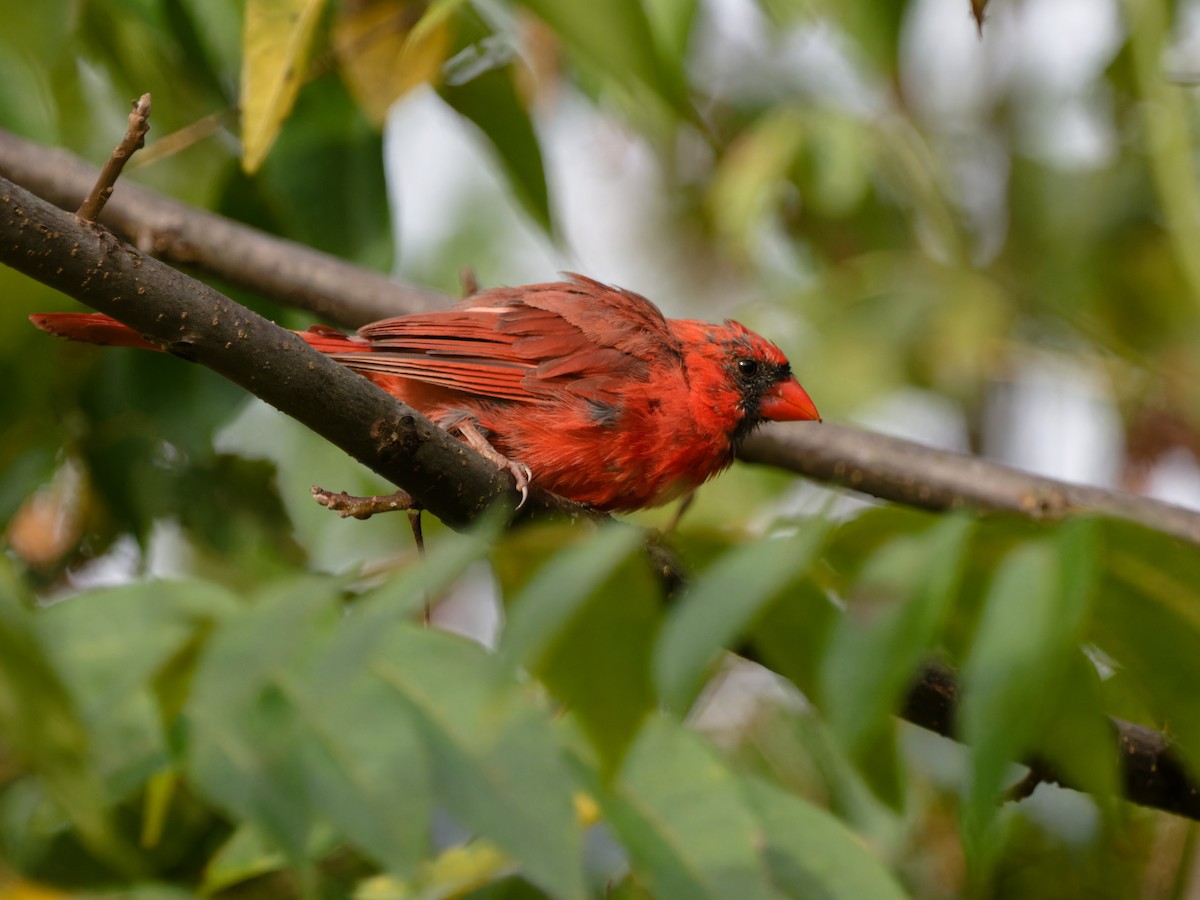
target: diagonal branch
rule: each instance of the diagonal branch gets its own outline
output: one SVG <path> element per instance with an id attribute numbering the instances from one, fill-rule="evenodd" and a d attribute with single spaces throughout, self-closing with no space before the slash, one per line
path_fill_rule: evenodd
<path id="1" fill-rule="evenodd" d="M 207 286 L 115 239 L 112 234 L 48 203 L 0 177 L 0 261 L 21 272 L 127 324 L 168 352 L 211 368 L 301 422 L 412 495 L 424 507 L 452 526 L 465 526 L 495 500 L 514 497 L 512 479 L 418 413 L 366 380 L 316 351 L 290 333 Z"/>
<path id="2" fill-rule="evenodd" d="M 443 295 L 396 282 L 331 255 L 269 235 L 226 218 L 163 197 L 123 180 L 117 185 L 99 220 L 147 254 L 178 265 L 195 267 L 230 283 L 315 314 L 325 321 L 354 328 L 388 316 L 433 309 L 450 302 Z M 98 179 L 100 170 L 66 151 L 41 146 L 0 130 L 0 174 L 63 209 L 74 209 Z"/>
<path id="3" fill-rule="evenodd" d="M 1083 487 L 1027 474 L 979 458 L 950 453 L 855 428 L 826 424 L 823 428 L 793 429 L 778 426 L 749 438 L 739 456 L 745 461 L 776 467 L 892 501 L 936 511 L 959 507 L 1009 511 L 1036 519 L 1057 519 L 1074 512 L 1087 511 L 1128 519 L 1200 544 L 1200 513 L 1122 492 Z M 333 257 L 162 197 L 135 186 L 120 184 L 101 219 L 143 250 L 168 261 L 195 266 L 229 281 L 350 328 L 388 316 L 432 308 L 450 301 L 437 293 L 398 283 Z M 96 178 L 98 170 L 65 151 L 49 149 L 0 131 L 0 174 L 69 209 Z"/>

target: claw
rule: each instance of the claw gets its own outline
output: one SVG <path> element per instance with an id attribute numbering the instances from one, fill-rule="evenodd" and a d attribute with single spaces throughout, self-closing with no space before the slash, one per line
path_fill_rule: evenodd
<path id="1" fill-rule="evenodd" d="M 529 487 L 533 479 L 533 474 L 529 466 L 521 462 L 508 460 L 506 468 L 513 476 L 516 488 L 521 493 L 521 498 L 516 508 L 518 511 L 522 508 L 528 499 Z"/>
<path id="2" fill-rule="evenodd" d="M 532 470 L 525 463 L 507 458 L 492 446 L 472 421 L 466 420 L 454 424 L 453 428 L 457 430 L 466 443 L 486 458 L 490 460 L 503 470 L 508 471 L 513 477 L 516 489 L 520 492 L 521 498 L 516 508 L 520 510 L 528 500 L 529 486 L 533 478 Z"/>

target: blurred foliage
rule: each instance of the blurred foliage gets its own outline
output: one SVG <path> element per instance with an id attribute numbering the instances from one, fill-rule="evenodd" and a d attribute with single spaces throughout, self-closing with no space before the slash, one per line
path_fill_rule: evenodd
<path id="1" fill-rule="evenodd" d="M 560 897 L 1183 897 L 1196 837 L 1188 823 L 1121 803 L 1107 714 L 1166 730 L 1200 777 L 1200 565 L 1194 548 L 1127 523 L 1085 520 L 1060 525 L 849 506 L 795 487 L 780 473 L 734 470 L 706 488 L 671 540 L 693 573 L 685 594 L 668 604 L 633 529 L 530 528 L 456 536 L 429 522 L 430 559 L 419 564 L 404 520 L 342 521 L 309 502 L 308 484 L 371 494 L 386 486 L 334 448 L 205 371 L 171 358 L 58 344 L 29 329 L 25 315 L 66 305 L 60 296 L 2 269 L 0 523 L 0 893 L 155 896 Z M 1160 457 L 1200 450 L 1196 133 L 1186 9 L 1157 0 L 1104 3 L 1090 55 L 1068 72 L 1035 61 L 1059 37 L 1043 20 L 1056 1 L 540 0 L 48 0 L 7 15 L 0 36 L 0 128 L 101 161 L 124 128 L 127 98 L 154 94 L 153 140 L 122 177 L 377 269 L 393 268 L 396 179 L 442 174 L 385 172 L 384 129 L 394 102 L 424 93 L 473 138 L 505 184 L 504 217 L 467 195 L 446 197 L 440 245 L 410 267 L 450 284 L 460 266 L 519 257 L 522 228 L 568 257 L 581 233 L 569 157 L 591 142 L 622 177 L 584 194 L 587 224 L 615 228 L 657 269 L 676 268 L 693 315 L 727 315 L 731 297 L 755 300 L 743 312 L 788 349 L 825 415 L 846 416 L 907 391 L 953 408 L 969 442 L 984 446 L 989 404 L 1037 349 L 1094 371 L 1127 423 L 1124 482 L 1136 486 Z M 892 715 L 918 662 L 935 655 L 964 674 L 963 747 L 898 723 Z M 505 620 L 494 648 L 419 622 L 425 603 L 448 629 L 465 602 Z M 1029 757 L 1046 759 L 1088 795 L 1045 786 L 1019 805 L 1001 801 Z M 304 321 L 275 298 L 240 298 L 293 325 Z M 953 69 L 946 29 L 972 34 Z M 772 674 L 730 660 L 726 647 L 752 653 Z"/>

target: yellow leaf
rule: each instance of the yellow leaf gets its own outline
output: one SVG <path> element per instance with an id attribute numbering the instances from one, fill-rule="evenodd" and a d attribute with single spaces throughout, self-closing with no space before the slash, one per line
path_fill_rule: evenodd
<path id="1" fill-rule="evenodd" d="M 476 840 L 464 845 L 448 848 L 435 859 L 422 864 L 421 874 L 416 884 L 409 884 L 389 876 L 376 876 L 359 883 L 354 891 L 354 900 L 405 900 L 418 896 L 435 896 L 441 898 L 460 897 L 510 874 L 516 869 L 513 861 L 493 844 L 485 840 Z"/>
<path id="2" fill-rule="evenodd" d="M 587 792 L 579 791 L 573 795 L 573 803 L 578 823 L 585 828 L 595 824 L 600 818 L 600 810 L 595 800 Z"/>
<path id="3" fill-rule="evenodd" d="M 5 869 L 0 868 L 0 898 L 7 900 L 66 900 L 72 895 L 46 885 L 21 879 Z"/>
<path id="4" fill-rule="evenodd" d="M 415 0 L 359 0 L 344 5 L 333 31 L 334 48 L 343 77 L 361 109 L 372 123 L 380 128 L 392 103 L 407 91 L 421 84 L 436 82 L 450 45 L 449 15 L 463 0 L 439 0 L 431 4 Z"/>
<path id="5" fill-rule="evenodd" d="M 248 174 L 256 171 L 269 151 L 294 103 L 306 72 L 307 59 L 324 0 L 248 0 L 243 35 L 243 62 L 240 103 L 242 116 L 243 168 Z"/>

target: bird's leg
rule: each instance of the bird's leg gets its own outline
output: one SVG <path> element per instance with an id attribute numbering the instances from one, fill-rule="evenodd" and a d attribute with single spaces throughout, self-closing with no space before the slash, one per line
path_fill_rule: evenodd
<path id="1" fill-rule="evenodd" d="M 419 560 L 424 561 L 426 557 L 420 508 L 408 509 L 408 518 L 417 549 Z M 427 592 L 423 604 L 423 623 L 425 627 L 429 627 L 431 622 L 431 609 Z"/>
<path id="2" fill-rule="evenodd" d="M 693 502 L 695 497 L 695 491 L 691 490 L 682 499 L 673 516 L 665 529 L 661 532 L 664 536 L 674 531 L 682 518 Z"/>
<path id="3" fill-rule="evenodd" d="M 407 492 L 399 489 L 395 494 L 363 497 L 350 495 L 344 491 L 335 493 L 314 485 L 311 489 L 314 500 L 321 505 L 337 513 L 341 518 L 352 517 L 365 520 L 376 513 L 404 510 L 418 513 L 421 508 L 415 499 Z"/>
<path id="4" fill-rule="evenodd" d="M 464 419 L 451 426 L 458 432 L 467 444 L 498 467 L 509 472 L 514 479 L 517 489 L 522 496 L 517 508 L 518 510 L 524 505 L 528 497 L 529 486 L 533 477 L 531 470 L 523 463 L 509 459 L 492 446 L 472 421 Z"/>
<path id="5" fill-rule="evenodd" d="M 411 495 L 402 490 L 390 495 L 363 497 L 352 496 L 345 492 L 331 492 L 314 485 L 311 489 L 314 499 L 320 504 L 336 512 L 342 517 L 365 519 L 376 513 L 403 510 L 407 511 L 419 558 L 423 561 L 426 557 L 421 518 L 422 509 Z M 424 603 L 423 622 L 428 627 L 431 620 L 430 603 L 427 596 Z"/>

